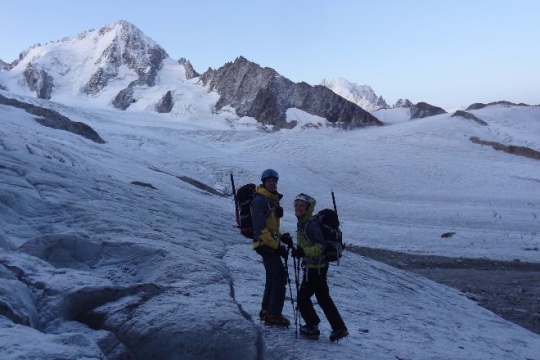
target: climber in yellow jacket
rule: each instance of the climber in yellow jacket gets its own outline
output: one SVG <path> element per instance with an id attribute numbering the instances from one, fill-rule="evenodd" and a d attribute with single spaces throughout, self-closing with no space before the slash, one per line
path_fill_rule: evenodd
<path id="1" fill-rule="evenodd" d="M 282 195 L 277 192 L 277 184 L 280 176 L 274 169 L 266 169 L 261 176 L 261 184 L 256 189 L 251 205 L 252 222 L 254 233 L 253 248 L 262 258 L 266 274 L 266 278 L 261 309 L 259 315 L 261 320 L 268 326 L 289 326 L 290 322 L 282 313 L 286 293 L 287 275 L 281 258 L 287 259 L 288 249 L 285 245 L 292 247 L 292 239 L 288 233 L 284 234 L 280 233 L 280 219 L 283 215 L 283 209 L 279 203 Z"/>

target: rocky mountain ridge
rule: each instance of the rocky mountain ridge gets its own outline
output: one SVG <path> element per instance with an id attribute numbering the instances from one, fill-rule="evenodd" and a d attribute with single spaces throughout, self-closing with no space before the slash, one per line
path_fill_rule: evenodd
<path id="1" fill-rule="evenodd" d="M 231 106 L 239 117 L 248 116 L 254 118 L 262 124 L 280 127 L 295 127 L 295 122 L 286 122 L 286 111 L 290 108 L 298 108 L 310 114 L 325 118 L 331 123 L 339 123 L 346 127 L 353 127 L 382 124 L 376 118 L 357 105 L 346 100 L 324 87 L 318 86 L 313 87 L 305 83 L 296 84 L 280 75 L 275 70 L 262 67 L 242 57 L 216 70 L 210 69 L 201 76 L 185 57 L 177 61 L 172 60 L 164 49 L 126 20 L 111 25 L 86 31 L 73 38 L 67 38 L 43 46 L 38 44 L 24 52 L 0 80 L 5 90 L 14 91 L 23 83 L 25 87 L 19 91 L 23 96 L 29 92 L 42 99 L 53 100 L 56 93 L 68 91 L 73 96 L 83 96 L 87 98 L 106 98 L 107 103 L 120 110 L 126 110 L 146 97 L 147 101 L 154 101 L 151 105 L 143 106 L 143 110 L 170 114 L 176 106 L 187 108 L 182 93 L 189 90 L 177 88 L 183 82 L 191 82 L 195 86 L 207 86 L 207 93 L 214 91 L 220 95 L 214 106 L 216 112 L 227 106 Z M 161 91 L 157 100 L 148 100 L 148 90 Z"/>
<path id="2" fill-rule="evenodd" d="M 424 102 L 420 102 L 410 107 L 410 115 L 411 119 L 418 119 L 447 113 L 445 110 L 439 107 L 431 105 Z"/>
<path id="3" fill-rule="evenodd" d="M 228 63 L 216 70 L 210 69 L 200 76 L 202 83 L 221 95 L 216 105 L 216 110 L 228 106 L 235 108 L 238 115 L 254 117 L 264 124 L 275 125 L 279 127 L 294 127 L 295 123 L 286 123 L 286 111 L 290 108 L 297 108 L 311 114 L 326 118 L 329 122 L 354 127 L 372 125 L 383 125 L 378 119 L 357 105 L 337 95 L 327 88 L 322 86 L 312 86 L 306 83 L 294 83 L 279 74 L 271 68 L 264 68 L 242 57 L 238 57 L 234 62 Z"/>
<path id="4" fill-rule="evenodd" d="M 408 99 L 400 99 L 402 98 L 398 99 L 394 106 L 394 108 L 409 108 L 413 106 L 413 103 Z"/>
<path id="5" fill-rule="evenodd" d="M 127 110 L 140 100 L 150 105 L 138 105 L 140 110 L 174 114 L 177 107 L 186 108 L 184 93 L 189 90 L 178 88 L 175 84 L 186 83 L 207 88 L 207 93 L 216 92 L 219 96 L 213 107 L 217 113 L 227 106 L 232 107 L 238 117 L 248 116 L 265 125 L 273 125 L 279 128 L 290 128 L 296 125 L 294 121 L 287 121 L 286 111 L 290 108 L 296 108 L 325 119 L 330 123 L 350 128 L 383 124 L 369 111 L 390 108 L 382 96 L 377 96 L 369 85 L 360 86 L 343 79 L 336 81 L 325 80 L 320 85 L 312 86 L 306 83 L 295 83 L 277 73 L 274 69 L 260 66 L 241 56 L 217 69 L 209 69 L 201 76 L 187 59 L 172 60 L 164 49 L 132 24 L 123 20 L 104 27 L 83 32 L 76 36 L 43 45 L 38 44 L 21 53 L 18 59 L 10 64 L 1 61 L 0 89 L 24 95 L 31 93 L 40 99 L 55 100 L 56 93 L 67 92 L 74 96 L 89 99 L 104 99 L 109 105 L 121 110 Z M 400 99 L 393 107 L 412 107 L 412 103 L 407 99 Z M 157 100 L 155 94 L 149 96 L 149 89 L 159 92 Z"/>

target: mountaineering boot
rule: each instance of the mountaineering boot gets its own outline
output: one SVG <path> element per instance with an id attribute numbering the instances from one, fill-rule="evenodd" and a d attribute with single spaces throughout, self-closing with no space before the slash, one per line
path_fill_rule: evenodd
<path id="1" fill-rule="evenodd" d="M 265 326 L 269 326 L 288 327 L 290 324 L 290 322 L 285 316 L 281 315 L 275 315 L 267 314 L 265 318 Z"/>
<path id="2" fill-rule="evenodd" d="M 267 310 L 261 310 L 259 313 L 259 317 L 260 321 L 265 321 L 266 319 L 267 314 Z"/>
<path id="3" fill-rule="evenodd" d="M 339 340 L 348 336 L 349 334 L 347 328 L 343 328 L 341 329 L 332 331 L 330 336 L 329 338 L 331 342 L 339 341 Z"/>
<path id="4" fill-rule="evenodd" d="M 312 340 L 318 340 L 320 335 L 320 332 L 317 325 L 311 326 L 306 325 L 302 325 L 300 328 L 300 334 L 305 337 Z"/>

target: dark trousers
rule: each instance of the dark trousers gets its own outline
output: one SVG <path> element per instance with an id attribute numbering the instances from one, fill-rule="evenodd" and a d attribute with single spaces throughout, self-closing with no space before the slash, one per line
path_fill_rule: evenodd
<path id="1" fill-rule="evenodd" d="M 285 268 L 280 256 L 273 250 L 266 246 L 261 246 L 255 250 L 260 255 L 262 256 L 266 274 L 266 279 L 262 302 L 262 309 L 268 311 L 268 314 L 274 315 L 278 315 L 282 314 L 286 291 L 287 276 L 285 270 Z"/>
<path id="2" fill-rule="evenodd" d="M 327 278 L 328 267 L 318 269 L 307 268 L 304 273 L 301 285 L 298 294 L 298 307 L 302 317 L 308 326 L 318 325 L 320 320 L 313 306 L 311 299 L 312 296 L 315 295 L 319 305 L 321 307 L 333 330 L 339 330 L 346 327 L 329 293 Z M 305 272 L 308 272 L 307 277 Z"/>

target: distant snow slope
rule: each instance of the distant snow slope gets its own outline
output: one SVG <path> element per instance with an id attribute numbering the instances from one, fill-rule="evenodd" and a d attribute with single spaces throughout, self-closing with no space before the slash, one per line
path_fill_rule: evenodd
<path id="1" fill-rule="evenodd" d="M 401 107 L 403 108 L 381 109 L 371 112 L 375 116 L 386 125 L 393 125 L 398 123 L 411 121 L 410 108 Z"/>
<path id="2" fill-rule="evenodd" d="M 296 226 L 291 203 L 298 192 L 307 192 L 318 200 L 317 209 L 332 206 L 330 190 L 334 189 L 346 243 L 431 254 L 538 261 L 538 239 L 540 174 L 537 161 L 500 152 L 469 142 L 469 136 L 510 144 L 526 144 L 538 150 L 538 108 L 494 106 L 472 112 L 489 126 L 446 115 L 412 121 L 388 120 L 389 126 L 352 131 L 329 128 L 319 119 L 294 109 L 287 113 L 302 125 L 322 123 L 318 128 L 306 126 L 291 131 L 263 132 L 249 119 L 195 116 L 189 110 L 177 117 L 135 111 L 121 112 L 96 108 L 69 106 L 47 101 L 17 97 L 56 110 L 95 129 L 107 143 L 100 145 L 65 131 L 42 127 L 22 110 L 0 105 L 0 346 L 0 359 L 117 358 L 133 355 L 139 358 L 272 359 L 294 359 L 332 357 L 339 359 L 538 359 L 540 337 L 487 311 L 452 289 L 346 251 L 340 266 L 331 266 L 329 278 L 331 292 L 352 336 L 334 345 L 328 339 L 330 329 L 320 309 L 322 338 L 317 342 L 294 338 L 294 326 L 286 330 L 264 328 L 257 319 L 264 282 L 262 262 L 235 227 L 232 198 L 216 195 L 192 184 L 203 183 L 220 193 L 230 194 L 229 173 L 234 173 L 237 185 L 258 180 L 262 169 L 273 168 L 280 172 L 279 190 L 284 194 L 282 230 L 294 233 Z M 287 297 L 283 313 L 294 321 L 293 306 Z M 206 100 L 193 98 L 193 108 L 202 107 Z M 447 230 L 457 232 L 451 239 L 439 238 Z M 287 262 L 293 284 L 292 261 Z"/>

